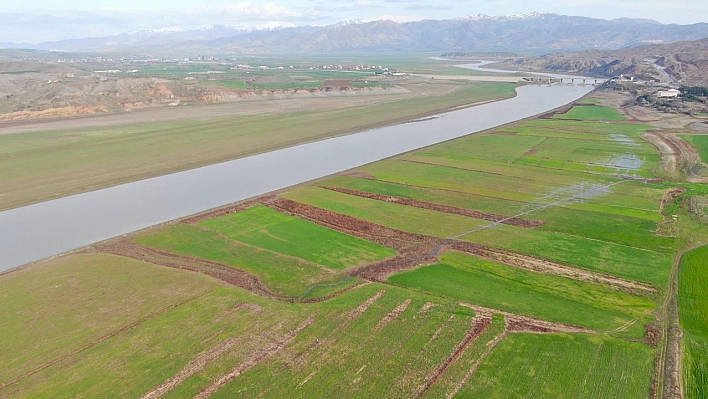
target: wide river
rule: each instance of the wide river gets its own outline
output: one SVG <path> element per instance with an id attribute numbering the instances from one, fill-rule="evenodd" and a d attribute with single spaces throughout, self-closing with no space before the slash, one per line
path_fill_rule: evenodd
<path id="1" fill-rule="evenodd" d="M 353 168 L 392 156 L 536 115 L 566 104 L 579 98 L 591 91 L 594 87 L 578 85 L 530 85 L 517 88 L 517 97 L 445 113 L 433 117 L 305 144 L 222 163 L 57 199 L 0 212 L 0 272 L 114 237 L 182 217 Z"/>

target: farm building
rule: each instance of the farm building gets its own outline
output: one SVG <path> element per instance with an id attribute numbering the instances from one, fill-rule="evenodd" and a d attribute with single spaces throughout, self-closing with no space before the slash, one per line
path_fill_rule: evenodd
<path id="1" fill-rule="evenodd" d="M 679 90 L 675 89 L 671 89 L 667 90 L 662 90 L 657 93 L 657 97 L 662 98 L 674 98 L 679 96 L 680 92 Z"/>

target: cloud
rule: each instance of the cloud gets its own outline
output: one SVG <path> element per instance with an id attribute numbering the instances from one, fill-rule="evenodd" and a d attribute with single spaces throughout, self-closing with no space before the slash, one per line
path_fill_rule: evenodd
<path id="1" fill-rule="evenodd" d="M 428 18 L 424 16 L 406 15 L 376 15 L 371 17 L 361 19 L 362 22 L 366 22 L 381 21 L 389 20 L 394 22 L 401 23 L 420 21 Z"/>
<path id="2" fill-rule="evenodd" d="M 411 10 L 452 10 L 454 7 L 450 4 L 442 4 L 438 3 L 434 4 L 427 4 L 419 2 L 407 4 L 406 9 Z"/>

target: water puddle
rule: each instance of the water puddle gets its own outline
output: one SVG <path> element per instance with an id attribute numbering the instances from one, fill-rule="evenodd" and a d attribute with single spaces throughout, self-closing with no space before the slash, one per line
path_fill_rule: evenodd
<path id="1" fill-rule="evenodd" d="M 603 166 L 614 169 L 621 174 L 626 174 L 640 170 L 645 161 L 636 154 L 624 153 L 626 154 L 618 154 L 604 162 L 591 163 L 587 165 Z"/>
<path id="2" fill-rule="evenodd" d="M 608 137 L 614 142 L 629 146 L 640 146 L 640 144 L 636 142 L 631 138 L 625 135 L 621 134 L 609 134 Z"/>
<path id="3" fill-rule="evenodd" d="M 538 198 L 535 202 L 535 204 L 530 204 L 529 207 L 538 207 L 538 205 L 549 205 L 557 202 L 572 203 L 584 203 L 590 199 L 609 194 L 612 192 L 612 184 L 601 184 L 584 182 L 580 182 L 573 185 L 559 188 L 552 191 Z"/>

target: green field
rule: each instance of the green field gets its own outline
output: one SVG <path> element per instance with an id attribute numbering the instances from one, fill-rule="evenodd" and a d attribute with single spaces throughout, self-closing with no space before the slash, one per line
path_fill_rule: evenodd
<path id="1" fill-rule="evenodd" d="M 241 212 L 200 222 L 199 225 L 234 240 L 280 254 L 292 256 L 318 264 L 330 269 L 338 270 L 373 262 L 396 255 L 394 250 L 333 230 L 325 228 L 313 223 L 284 214 L 263 206 L 257 206 Z"/>
<path id="2" fill-rule="evenodd" d="M 568 334 L 557 335 L 515 334 L 505 339 L 479 368 L 470 382 L 463 387 L 458 396 L 462 398 L 521 398 L 526 397 L 543 398 L 645 398 L 650 396 L 653 351 L 644 345 L 601 336 L 572 335 Z"/>
<path id="3" fill-rule="evenodd" d="M 680 136 L 685 140 L 689 141 L 698 151 L 701 159 L 704 163 L 708 163 L 708 135 L 692 135 L 690 136 Z"/>
<path id="4" fill-rule="evenodd" d="M 684 357 L 683 368 L 686 398 L 705 398 L 708 394 L 708 360 L 705 355 L 708 351 L 708 284 L 706 284 L 706 276 L 708 272 L 708 247 L 703 247 L 685 254 L 680 265 L 679 288 L 679 310 L 681 325 L 684 332 L 683 340 L 684 350 Z"/>
<path id="5" fill-rule="evenodd" d="M 462 237 L 463 240 L 499 248 L 512 250 L 617 276 L 660 285 L 666 284 L 672 257 L 662 253 L 579 236 L 519 228 L 512 226 L 502 225 L 489 229 L 483 229 Z M 453 214 L 367 199 L 314 187 L 302 187 L 283 193 L 283 197 L 373 222 L 404 231 L 444 238 L 488 226 L 490 222 Z M 656 239 L 658 243 L 667 242 L 671 244 L 674 240 Z"/>
<path id="6" fill-rule="evenodd" d="M 204 230 L 190 225 L 178 225 L 134 238 L 134 242 L 153 248 L 166 250 L 173 253 L 212 261 L 233 267 L 247 272 L 257 277 L 267 288 L 276 293 L 288 297 L 301 297 L 309 288 L 319 284 L 337 284 L 347 281 L 347 276 L 327 269 L 322 266 L 266 250 L 241 244 L 220 235 L 214 231 Z M 329 292 L 319 291 L 323 295 Z"/>
<path id="7" fill-rule="evenodd" d="M 527 315 L 542 319 L 587 327 L 599 331 L 609 331 L 620 327 L 636 318 L 640 318 L 657 305 L 651 300 L 570 279 L 522 270 L 494 262 L 486 261 L 463 253 L 446 253 L 440 257 L 440 263 L 400 273 L 388 279 L 395 284 L 433 294 L 443 295 L 457 300 L 514 313 Z M 635 325 L 629 328 L 633 335 L 641 337 L 644 333 L 642 325 Z"/>
<path id="8" fill-rule="evenodd" d="M 0 361 L 5 366 L 0 369 L 0 379 L 3 383 L 32 370 L 52 360 L 66 355 L 106 335 L 180 302 L 205 294 L 217 288 L 221 285 L 212 279 L 116 256 L 100 254 L 82 254 L 67 257 L 0 277 L 2 288 L 0 292 Z"/>
<path id="9" fill-rule="evenodd" d="M 576 106 L 571 109 L 567 113 L 554 115 L 554 118 L 559 119 L 572 119 L 594 121 L 611 121 L 626 120 L 626 118 L 619 112 L 613 108 L 593 105 L 588 105 L 586 106 Z"/>

